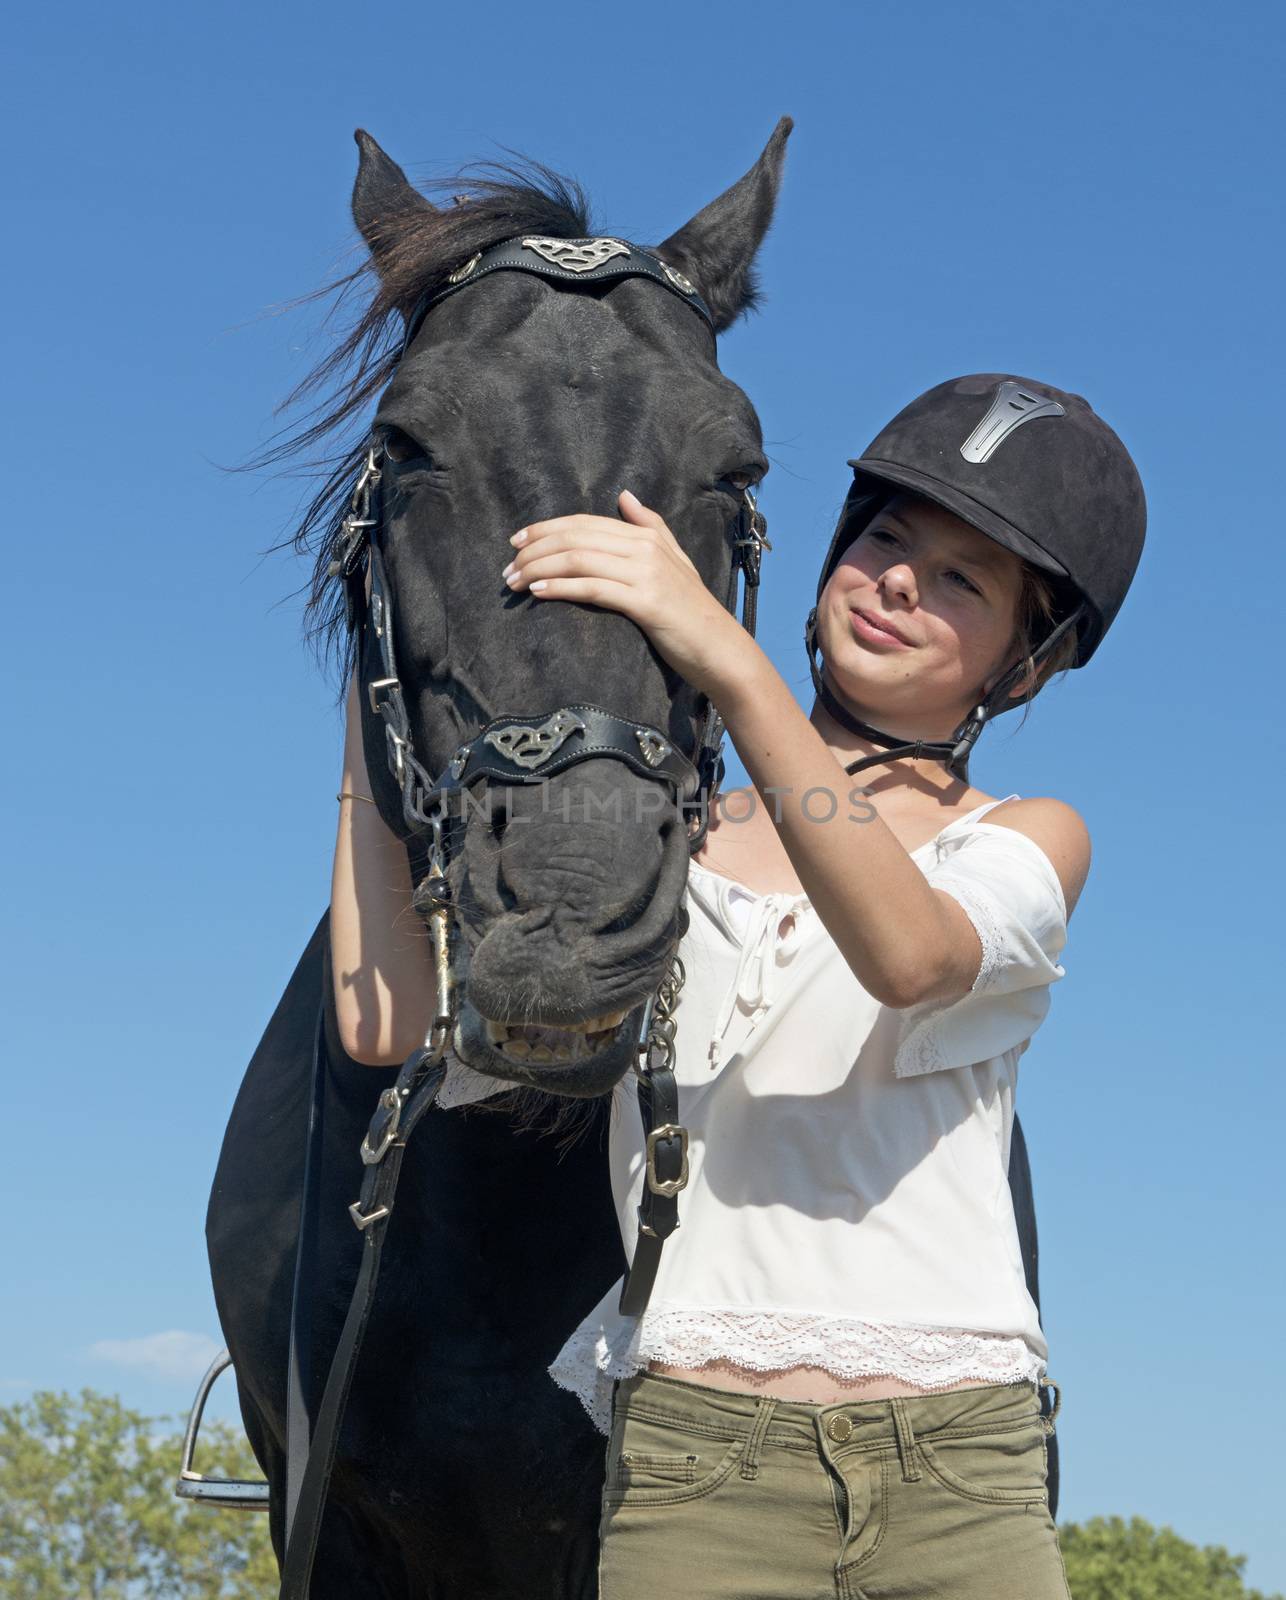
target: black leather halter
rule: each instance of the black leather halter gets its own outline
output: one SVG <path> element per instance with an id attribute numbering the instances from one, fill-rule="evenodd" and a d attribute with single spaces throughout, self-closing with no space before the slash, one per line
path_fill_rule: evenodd
<path id="1" fill-rule="evenodd" d="M 689 851 L 699 850 L 709 825 L 709 807 L 723 778 L 723 721 L 707 696 L 700 740 L 690 759 L 662 731 L 585 702 L 495 718 L 458 748 L 436 779 L 416 757 L 395 651 L 393 602 L 382 549 L 383 438 L 377 433 L 370 442 L 330 570 L 344 585 L 349 629 L 373 628 L 381 676 L 365 684 L 368 703 L 384 724 L 390 770 L 398 784 L 409 846 L 427 837 L 429 870 L 414 888 L 413 903 L 431 925 L 440 984 L 452 989 L 447 923 L 451 897 L 446 872 L 470 787 L 478 782 L 537 782 L 582 760 L 611 755 L 643 775 L 665 781 L 685 809 L 694 799 L 700 807 L 697 828 L 689 830 Z M 363 1238 L 362 1264 L 314 1423 L 310 1422 L 301 1378 L 310 1368 L 302 1347 L 311 1219 L 307 1181 L 297 1254 L 288 1381 L 286 1541 L 279 1600 L 306 1600 L 342 1418 L 376 1293 L 382 1250 L 407 1140 L 417 1122 L 434 1106 L 445 1077 L 446 1017 L 453 1001 L 439 992 L 439 1010 L 426 1045 L 407 1058 L 392 1089 L 384 1091 L 360 1150 L 365 1172 L 360 1196 L 349 1211 Z M 677 955 L 645 1011 L 637 1096 L 645 1140 L 645 1181 L 635 1251 L 620 1294 L 621 1311 L 637 1315 L 647 1303 L 665 1239 L 678 1227 L 677 1194 L 687 1182 L 687 1131 L 678 1122 L 672 1005 L 684 977 Z M 629 277 L 646 278 L 686 301 L 714 334 L 711 311 L 685 276 L 653 255 L 616 239 L 561 240 L 530 236 L 505 241 L 477 254 L 416 305 L 408 318 L 402 356 L 428 313 L 445 298 L 499 270 L 518 270 L 577 287 Z M 770 548 L 763 520 L 748 490 L 734 520 L 727 609 L 735 615 L 739 571 L 745 577 L 741 624 L 754 636 L 762 549 Z M 320 1160 L 320 1106 L 324 1093 L 323 1031 L 319 1022 L 314 1051 L 309 1160 Z M 370 606 L 364 579 L 370 567 Z"/>

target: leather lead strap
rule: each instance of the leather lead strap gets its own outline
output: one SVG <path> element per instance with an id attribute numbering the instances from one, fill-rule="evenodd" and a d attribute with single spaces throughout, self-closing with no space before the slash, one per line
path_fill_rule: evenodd
<path id="1" fill-rule="evenodd" d="M 312 1314 L 314 1296 L 311 1270 L 315 1257 L 324 1133 L 325 1065 L 324 1037 L 325 997 L 331 980 L 329 937 L 323 941 L 322 992 L 314 1038 L 308 1131 L 292 1294 L 287 1387 L 287 1456 L 285 1538 L 289 1544 L 310 1444 L 311 1425 L 307 1392 L 311 1379 Z"/>
<path id="2" fill-rule="evenodd" d="M 645 1141 L 644 1189 L 638 1212 L 638 1233 L 633 1259 L 625 1275 L 617 1308 L 624 1315 L 639 1315 L 646 1308 L 659 1267 L 664 1242 L 679 1226 L 677 1192 L 659 1192 L 651 1186 L 653 1177 L 668 1187 L 685 1181 L 686 1131 L 678 1127 L 677 1083 L 670 1067 L 658 1067 L 638 1076 L 638 1101 Z M 674 1128 L 674 1133 L 658 1134 L 658 1129 Z"/>
<path id="3" fill-rule="evenodd" d="M 313 1565 L 342 1418 L 376 1295 L 384 1240 L 393 1209 L 406 1142 L 420 1118 L 436 1103 L 447 1068 L 440 1062 L 426 1068 L 427 1050 L 420 1049 L 402 1067 L 394 1090 L 401 1095 L 400 1118 L 393 1137 L 376 1160 L 368 1163 L 360 1200 L 352 1210 L 363 1236 L 363 1255 L 357 1281 L 332 1361 L 300 1483 L 293 1521 L 288 1536 L 278 1600 L 308 1600 Z"/>
<path id="4" fill-rule="evenodd" d="M 361 1268 L 335 1355 L 318 1416 L 317 1429 L 302 1479 L 293 1526 L 282 1571 L 280 1600 L 307 1600 L 328 1484 L 334 1460 L 340 1424 L 375 1296 L 386 1227 L 376 1223 L 365 1235 Z M 394 1168 L 401 1165 L 402 1148 L 391 1154 Z"/>

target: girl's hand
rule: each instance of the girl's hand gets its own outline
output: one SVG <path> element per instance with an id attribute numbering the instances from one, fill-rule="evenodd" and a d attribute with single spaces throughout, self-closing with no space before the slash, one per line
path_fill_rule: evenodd
<path id="1" fill-rule="evenodd" d="M 618 502 L 623 520 L 581 514 L 534 523 L 511 537 L 518 553 L 502 575 L 516 593 L 528 588 L 535 598 L 589 602 L 626 615 L 642 628 L 667 663 L 694 687 L 716 701 L 720 686 L 739 680 L 739 664 L 755 642 L 709 590 L 663 520 L 629 491 L 622 491 Z"/>

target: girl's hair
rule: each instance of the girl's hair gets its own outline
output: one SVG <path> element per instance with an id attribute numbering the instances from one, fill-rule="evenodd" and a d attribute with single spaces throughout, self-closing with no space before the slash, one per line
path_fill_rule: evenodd
<path id="1" fill-rule="evenodd" d="M 1076 598 L 1054 578 L 1020 557 L 1021 564 L 1021 585 L 1016 607 L 1015 631 L 1011 646 L 1030 672 L 1032 653 L 1076 603 Z M 1065 674 L 1075 665 L 1078 647 L 1077 631 L 1073 627 L 1035 667 L 1035 683 L 1019 702 L 1023 709 L 1021 725 L 1025 722 L 1032 700 L 1056 674 Z M 899 488 L 893 497 L 912 504 L 920 503 L 935 507 L 937 503 L 913 490 Z M 861 525 L 848 532 L 849 543 L 880 513 L 867 506 L 861 511 Z"/>
<path id="2" fill-rule="evenodd" d="M 1029 672 L 1031 653 L 1048 635 L 1067 610 L 1058 590 L 1045 573 L 1024 559 L 1022 563 L 1022 581 L 1016 609 L 1015 645 Z M 1024 723 L 1032 700 L 1056 674 L 1066 674 L 1075 664 L 1078 646 L 1077 632 L 1073 627 L 1035 667 L 1035 683 L 1022 699 Z"/>

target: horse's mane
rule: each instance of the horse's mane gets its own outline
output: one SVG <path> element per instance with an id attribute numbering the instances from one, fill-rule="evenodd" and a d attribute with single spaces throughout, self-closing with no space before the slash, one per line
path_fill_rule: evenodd
<path id="1" fill-rule="evenodd" d="M 354 438 L 353 421 L 391 379 L 401 347 L 405 316 L 421 296 L 443 286 L 447 276 L 475 253 L 516 234 L 530 232 L 552 237 L 581 238 L 593 233 L 587 197 L 578 183 L 534 161 L 512 164 L 486 163 L 423 186 L 449 199 L 442 208 L 409 207 L 391 216 L 381 229 L 379 270 L 367 253 L 358 267 L 289 304 L 291 308 L 330 298 L 329 322 L 356 300 L 360 309 L 340 343 L 310 370 L 277 410 L 282 413 L 317 395 L 298 426 L 284 431 L 247 465 L 251 470 L 297 461 L 302 472 L 321 481 L 293 533 L 270 550 L 292 546 L 296 554 L 312 554 L 313 564 L 304 611 L 304 636 L 323 666 L 332 658 L 340 666 L 340 697 L 344 694 L 353 664 L 353 643 L 347 635 L 342 587 L 327 575 L 350 495 L 366 446 L 366 429 Z"/>

